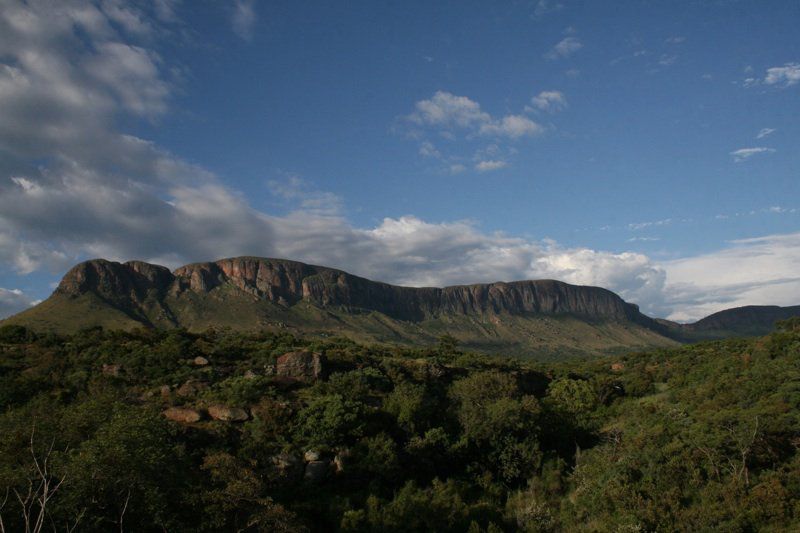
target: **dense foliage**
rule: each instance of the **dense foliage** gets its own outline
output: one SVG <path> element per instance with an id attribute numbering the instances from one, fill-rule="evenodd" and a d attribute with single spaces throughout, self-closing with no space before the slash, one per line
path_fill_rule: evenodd
<path id="1" fill-rule="evenodd" d="M 747 531 L 800 530 L 800 320 L 783 322 L 777 332 L 765 338 L 700 344 L 655 352 L 546 365 L 510 358 L 462 353 L 451 337 L 423 350 L 362 346 L 342 338 L 314 341 L 273 334 L 245 335 L 226 330 L 109 332 L 94 328 L 72 336 L 37 335 L 19 326 L 0 327 L 0 514 L 4 530 L 149 531 Z M 276 357 L 298 349 L 325 355 L 327 368 L 316 380 L 293 379 L 275 372 Z M 218 420 L 204 410 L 220 406 L 245 409 L 247 420 Z M 202 420 L 178 422 L 167 418 L 164 411 L 179 406 L 204 414 Z"/>

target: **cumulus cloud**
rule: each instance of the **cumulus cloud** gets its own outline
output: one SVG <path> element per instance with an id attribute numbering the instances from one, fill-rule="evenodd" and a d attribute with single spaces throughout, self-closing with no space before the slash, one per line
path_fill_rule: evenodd
<path id="1" fill-rule="evenodd" d="M 1 319 L 24 310 L 39 302 L 36 301 L 27 296 L 24 292 L 18 289 L 7 289 L 0 287 L 0 319 Z"/>
<path id="2" fill-rule="evenodd" d="M 254 5 L 254 0 L 236 0 L 231 23 L 234 31 L 239 37 L 247 41 L 253 40 L 253 31 L 257 18 Z"/>
<path id="3" fill-rule="evenodd" d="M 753 147 L 751 148 L 743 148 L 730 152 L 730 155 L 733 156 L 735 162 L 743 162 L 758 154 L 773 153 L 777 150 L 765 147 Z"/>
<path id="4" fill-rule="evenodd" d="M 790 62 L 778 67 L 772 67 L 767 69 L 763 78 L 751 77 L 746 78 L 742 83 L 745 87 L 751 87 L 758 86 L 762 84 L 779 88 L 785 88 L 793 86 L 800 83 L 800 63 Z M 752 68 L 748 66 L 745 72 L 752 72 Z"/>
<path id="5" fill-rule="evenodd" d="M 555 60 L 569 57 L 583 47 L 583 45 L 577 37 L 570 36 L 563 39 L 555 45 L 545 54 L 545 58 L 551 60 Z"/>
<path id="6" fill-rule="evenodd" d="M 544 130 L 540 125 L 526 117 L 521 115 L 508 115 L 499 120 L 486 123 L 481 125 L 479 132 L 484 135 L 505 136 L 513 139 L 528 135 L 540 133 Z"/>
<path id="7" fill-rule="evenodd" d="M 537 109 L 544 111 L 554 112 L 563 110 L 568 106 L 566 98 L 560 91 L 550 90 L 552 91 L 543 91 L 531 98 L 531 104 Z"/>
<path id="8" fill-rule="evenodd" d="M 458 96 L 445 91 L 437 91 L 431 98 L 419 101 L 415 105 L 415 112 L 408 117 L 413 123 L 437 126 L 466 128 L 491 122 L 491 115 L 481 110 L 480 104 L 464 96 Z"/>
<path id="9" fill-rule="evenodd" d="M 767 69 L 766 75 L 763 81 L 768 85 L 774 85 L 782 87 L 788 87 L 800 83 L 800 63 L 787 63 L 780 67 L 774 67 Z"/>

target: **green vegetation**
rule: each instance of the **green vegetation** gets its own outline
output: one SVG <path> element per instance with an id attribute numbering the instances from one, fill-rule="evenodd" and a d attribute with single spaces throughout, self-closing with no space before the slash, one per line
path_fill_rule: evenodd
<path id="1" fill-rule="evenodd" d="M 113 306 L 91 291 L 75 296 L 55 294 L 43 302 L 0 323 L 21 325 L 37 331 L 70 334 L 89 327 L 102 327 L 107 330 L 134 330 L 145 326 L 169 330 L 179 325 L 191 332 L 201 333 L 210 327 L 227 327 L 245 333 L 268 331 L 278 334 L 289 333 L 299 337 L 323 339 L 343 335 L 363 344 L 395 344 L 408 348 L 434 344 L 443 335 L 456 339 L 466 349 L 487 353 L 524 355 L 542 361 L 630 351 L 675 346 L 678 342 L 648 328 L 632 322 L 596 319 L 565 314 L 553 315 L 534 313 L 445 314 L 416 321 L 396 319 L 376 311 L 354 310 L 333 305 L 320 307 L 304 300 L 287 307 L 251 295 L 229 285 L 222 285 L 203 295 L 187 292 L 179 298 L 167 295 L 160 309 L 152 308 L 147 316 L 136 306 Z"/>
<path id="2" fill-rule="evenodd" d="M 343 338 L 305 339 L 278 333 L 244 334 L 221 328 L 194 334 L 183 330 L 110 331 L 94 328 L 68 336 L 37 334 L 21 326 L 0 326 L 0 515 L 5 531 L 54 529 L 84 531 L 538 531 L 786 531 L 800 528 L 800 319 L 791 319 L 765 338 L 714 342 L 648 352 L 556 363 L 536 363 L 527 359 L 473 354 L 460 348 L 457 338 L 446 335 L 426 348 L 367 346 Z M 306 367 L 288 371 L 275 361 L 283 354 L 300 351 L 308 356 Z M 311 367 L 311 353 L 322 354 L 321 369 Z M 222 405 L 233 418 L 213 414 Z M 200 419 L 173 419 L 194 412 Z M 247 420 L 234 418 L 240 408 Z"/>

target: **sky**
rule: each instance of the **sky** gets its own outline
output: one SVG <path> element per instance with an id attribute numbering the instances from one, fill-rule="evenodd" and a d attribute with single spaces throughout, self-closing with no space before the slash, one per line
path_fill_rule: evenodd
<path id="1" fill-rule="evenodd" d="M 739 305 L 800 305 L 800 37 L 800 2 L 791 1 L 622 0 L 612 3 L 570 0 L 415 2 L 101 0 L 0 0 L 0 318 L 47 298 L 69 267 L 85 259 L 144 260 L 169 266 L 241 255 L 279 257 L 339 268 L 373 279 L 415 287 L 548 278 L 611 289 L 652 316 L 688 321 Z"/>

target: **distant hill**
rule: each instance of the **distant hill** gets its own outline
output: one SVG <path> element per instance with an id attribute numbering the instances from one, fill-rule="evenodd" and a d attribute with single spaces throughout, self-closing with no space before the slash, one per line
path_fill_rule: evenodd
<path id="1" fill-rule="evenodd" d="M 682 331 L 688 338 L 697 340 L 702 339 L 717 339 L 730 337 L 757 336 L 765 335 L 772 332 L 775 322 L 800 315 L 800 306 L 781 307 L 777 306 L 744 306 L 720 311 L 691 324 L 682 325 Z"/>
<path id="2" fill-rule="evenodd" d="M 651 319 L 614 293 L 600 287 L 578 286 L 552 280 L 504 282 L 434 288 L 403 287 L 368 280 L 339 270 L 280 259 L 241 257 L 183 266 L 171 272 L 165 267 L 138 261 L 120 263 L 97 259 L 77 264 L 64 277 L 52 296 L 38 305 L 4 321 L 43 331 L 70 332 L 93 326 L 127 329 L 139 327 L 173 328 L 180 327 L 199 332 L 210 327 L 228 327 L 240 331 L 271 330 L 323 336 L 344 335 L 359 341 L 407 344 L 433 344 L 444 334 L 452 335 L 467 348 L 489 352 L 517 353 L 542 358 L 615 352 L 674 345 L 680 341 L 731 336 L 768 331 L 776 314 L 754 312 L 759 318 L 719 313 L 689 326 Z"/>

